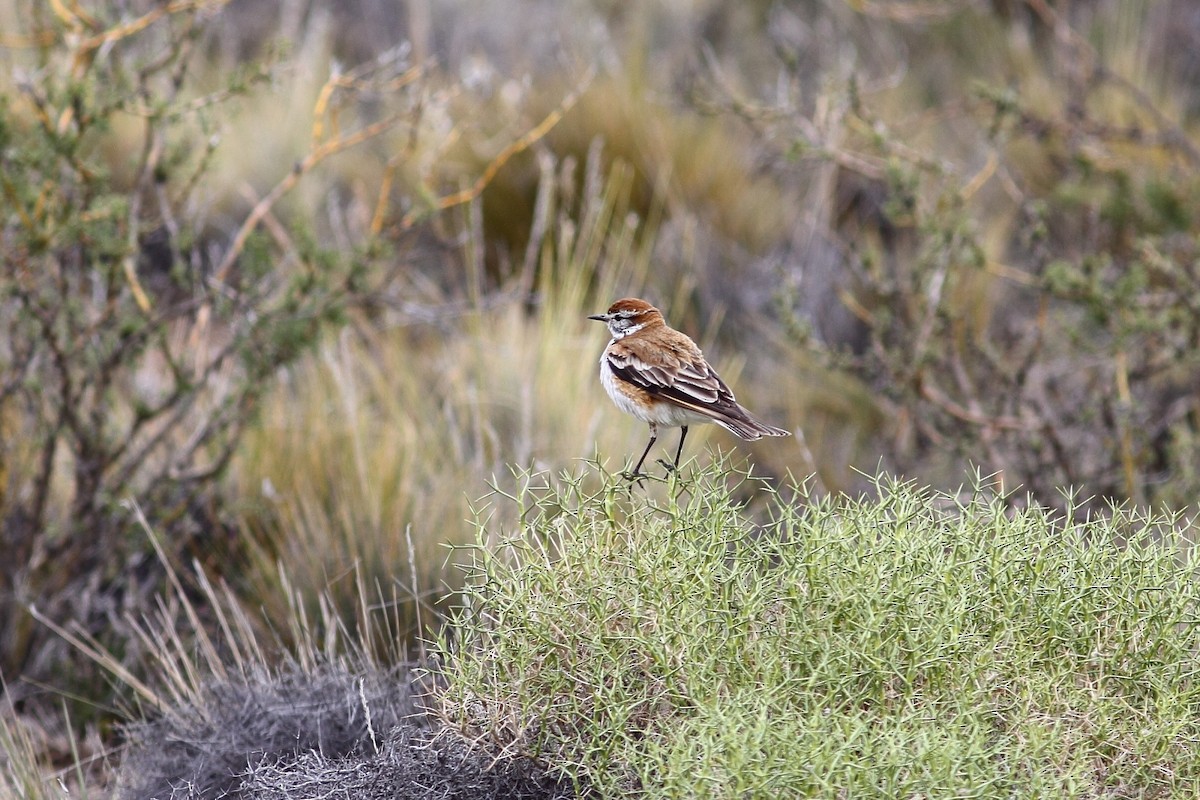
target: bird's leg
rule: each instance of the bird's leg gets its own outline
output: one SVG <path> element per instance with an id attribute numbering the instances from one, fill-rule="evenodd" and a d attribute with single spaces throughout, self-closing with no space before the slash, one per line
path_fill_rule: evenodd
<path id="1" fill-rule="evenodd" d="M 658 463 L 662 465 L 668 472 L 677 472 L 682 452 L 684 441 L 687 435 L 688 430 L 688 426 L 681 426 L 681 436 L 674 462 L 668 462 L 664 459 L 658 459 Z"/>
<path id="2" fill-rule="evenodd" d="M 639 477 L 641 473 L 641 468 L 650 450 L 657 438 L 657 425 L 653 423 L 650 424 L 651 435 L 650 439 L 644 451 L 632 472 L 633 477 Z"/>
<path id="3" fill-rule="evenodd" d="M 676 469 L 678 468 L 683 448 L 684 442 L 688 433 L 688 426 L 685 425 L 681 427 L 681 435 L 677 451 L 674 462 L 674 465 Z"/>

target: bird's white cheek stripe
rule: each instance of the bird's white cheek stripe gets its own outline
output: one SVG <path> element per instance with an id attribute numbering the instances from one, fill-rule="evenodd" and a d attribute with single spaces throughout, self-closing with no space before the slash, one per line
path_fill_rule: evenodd
<path id="1" fill-rule="evenodd" d="M 641 323 L 619 331 L 615 329 L 612 330 L 614 339 L 620 339 L 644 329 L 646 323 Z"/>

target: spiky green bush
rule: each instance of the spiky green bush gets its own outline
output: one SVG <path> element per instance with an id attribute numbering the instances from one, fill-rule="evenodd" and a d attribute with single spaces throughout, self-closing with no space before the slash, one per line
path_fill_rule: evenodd
<path id="1" fill-rule="evenodd" d="M 1116 511 L 1108 521 L 1056 518 L 1036 509 L 1013 512 L 981 491 L 941 496 L 901 483 L 880 482 L 878 499 L 836 501 L 806 496 L 803 486 L 780 491 L 719 464 L 701 471 L 692 466 L 646 493 L 598 469 L 558 477 L 532 476 L 516 498 L 521 524 L 475 552 L 468 602 L 457 617 L 441 703 L 445 716 L 469 736 L 509 756 L 534 758 L 609 796 L 635 789 L 653 797 L 840 796 L 863 797 L 1183 797 L 1200 789 L 1200 685 L 1196 680 L 1198 588 L 1183 537 L 1171 524 Z"/>

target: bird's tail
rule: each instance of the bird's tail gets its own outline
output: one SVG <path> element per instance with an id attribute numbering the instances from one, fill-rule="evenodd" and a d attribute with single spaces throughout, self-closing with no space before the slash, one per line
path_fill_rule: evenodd
<path id="1" fill-rule="evenodd" d="M 737 406 L 737 413 L 726 413 L 714 418 L 716 422 L 744 440 L 751 441 L 757 440 L 765 436 L 786 436 L 791 435 L 789 431 L 768 425 L 755 418 L 743 407 Z"/>

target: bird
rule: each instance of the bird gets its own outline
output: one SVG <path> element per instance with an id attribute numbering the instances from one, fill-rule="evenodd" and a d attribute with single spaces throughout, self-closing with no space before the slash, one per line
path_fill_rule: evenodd
<path id="1" fill-rule="evenodd" d="M 641 298 L 624 298 L 613 303 L 605 313 L 590 315 L 588 319 L 605 322 L 612 336 L 600 359 L 600 376 L 603 387 L 618 408 L 649 425 L 651 438 L 631 474 L 633 478 L 642 477 L 641 468 L 657 437 L 660 426 L 682 428 L 673 468 L 677 469 L 690 424 L 715 422 L 744 440 L 751 441 L 767 436 L 788 436 L 791 432 L 763 423 L 737 402 L 733 393 L 705 358 L 701 350 L 689 336 L 668 326 L 660 310 Z"/>

